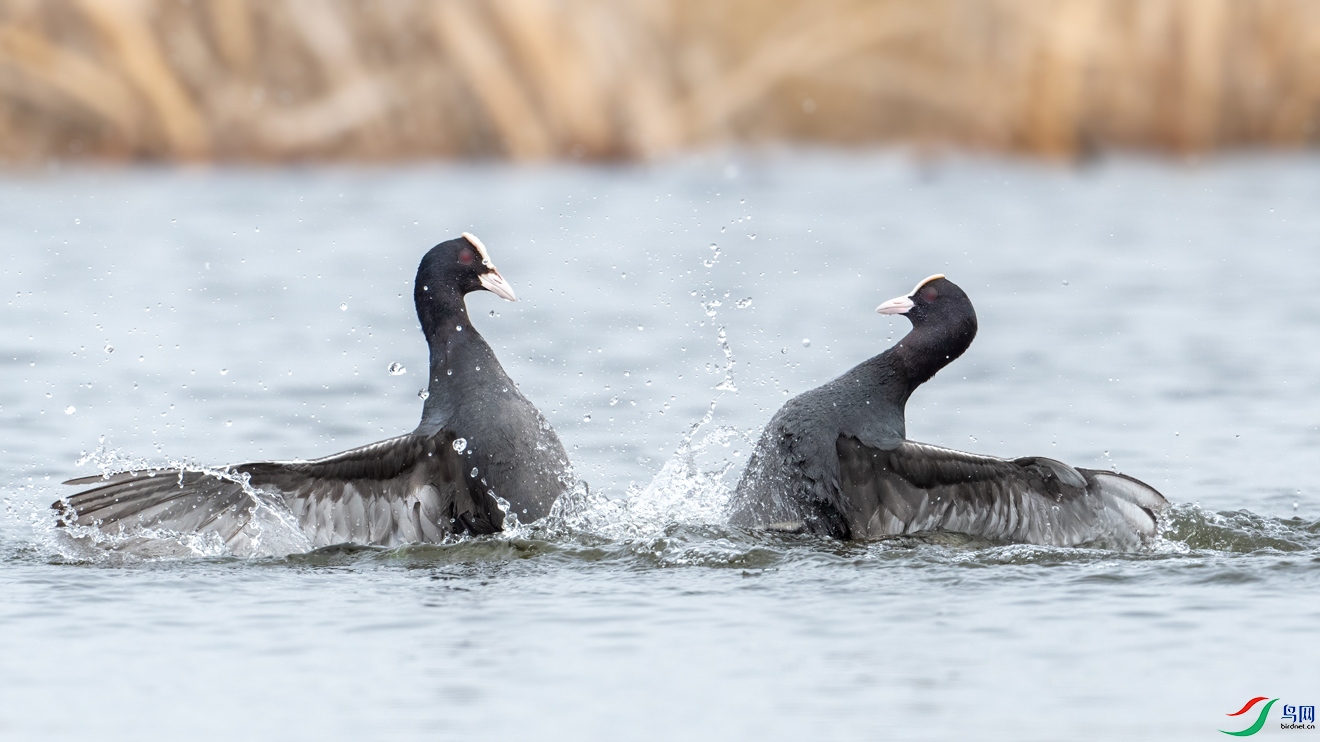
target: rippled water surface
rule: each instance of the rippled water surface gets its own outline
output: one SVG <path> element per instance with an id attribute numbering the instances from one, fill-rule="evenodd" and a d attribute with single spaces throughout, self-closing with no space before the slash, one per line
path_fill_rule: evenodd
<path id="1" fill-rule="evenodd" d="M 1076 172 L 977 159 L 916 163 L 897 155 L 720 155 L 649 167 L 52 173 L 1 178 L 0 489 L 0 739 L 1211 739 L 1244 725 L 1224 716 L 1253 696 L 1320 702 L 1315 660 L 1320 574 L 1320 161 L 1246 158 L 1187 167 L 1119 160 Z M 469 310 L 511 375 L 556 425 L 589 489 L 561 518 L 499 537 L 388 551 L 342 547 L 310 553 L 167 558 L 82 551 L 53 533 L 45 506 L 65 492 L 58 482 L 115 462 L 212 464 L 319 456 L 412 429 L 427 357 L 410 301 L 416 262 L 430 245 L 467 229 L 481 236 L 521 301 L 472 295 Z M 994 455 L 1042 455 L 1140 476 L 1177 503 L 1160 543 L 1138 554 L 978 543 L 949 534 L 865 544 L 749 534 L 725 526 L 722 507 L 758 429 L 782 402 L 890 346 L 908 327 L 872 309 L 938 271 L 969 291 L 982 328 L 970 352 L 916 393 L 908 409 L 911 438 Z"/>

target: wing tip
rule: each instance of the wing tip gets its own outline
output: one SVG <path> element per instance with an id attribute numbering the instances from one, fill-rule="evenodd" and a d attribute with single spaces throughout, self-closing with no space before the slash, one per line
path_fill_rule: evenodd
<path id="1" fill-rule="evenodd" d="M 1105 490 L 1109 493 L 1124 496 L 1135 504 L 1145 507 L 1160 509 L 1167 508 L 1170 504 L 1163 494 L 1147 483 L 1134 477 L 1116 471 L 1083 469 L 1078 470 L 1103 487 L 1107 484 L 1104 480 L 1118 480 L 1117 485 Z"/>
<path id="2" fill-rule="evenodd" d="M 107 481 L 114 475 L 104 474 L 92 475 L 70 479 L 62 482 L 61 485 L 68 485 L 79 486 L 91 484 L 99 482 Z"/>
<path id="3" fill-rule="evenodd" d="M 77 524 L 78 517 L 78 513 L 73 504 L 69 502 L 67 498 L 62 498 L 50 504 L 50 508 L 55 514 L 54 526 L 58 528 L 66 528 Z"/>
<path id="4" fill-rule="evenodd" d="M 1170 507 L 1168 500 L 1152 486 L 1134 477 L 1116 471 L 1080 469 L 1094 487 L 1094 493 L 1109 498 L 1109 507 L 1116 511 L 1128 524 L 1147 536 L 1154 535 L 1159 529 L 1160 515 Z"/>

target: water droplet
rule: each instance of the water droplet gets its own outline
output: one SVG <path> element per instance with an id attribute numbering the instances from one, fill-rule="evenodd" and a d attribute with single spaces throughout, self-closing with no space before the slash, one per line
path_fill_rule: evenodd
<path id="1" fill-rule="evenodd" d="M 467 442 L 465 438 L 458 438 L 453 441 L 452 446 L 455 451 L 459 453 L 463 453 L 467 446 Z"/>
<path id="2" fill-rule="evenodd" d="M 76 225 L 80 225 L 81 223 L 81 219 L 79 218 L 75 218 L 74 220 L 74 224 Z"/>
<path id="3" fill-rule="evenodd" d="M 229 427 L 233 425 L 233 424 L 232 420 L 227 420 L 225 423 L 226 427 Z"/>
<path id="4" fill-rule="evenodd" d="M 108 354 L 113 353 L 114 349 L 115 348 L 111 345 L 107 344 L 104 348 L 104 352 Z"/>
<path id="5" fill-rule="evenodd" d="M 387 368 L 388 374 L 395 376 L 406 373 L 406 369 L 400 362 L 392 362 Z"/>
<path id="6" fill-rule="evenodd" d="M 619 400 L 618 396 L 613 396 L 609 402 L 610 406 L 614 406 L 618 404 Z"/>
<path id="7" fill-rule="evenodd" d="M 803 348 L 804 347 L 809 347 L 811 343 L 810 339 L 805 337 L 802 341 Z"/>
<path id="8" fill-rule="evenodd" d="M 481 369 L 481 366 L 477 365 L 479 366 L 475 366 L 475 370 L 478 371 L 482 370 Z"/>
<path id="9" fill-rule="evenodd" d="M 456 330 L 460 332 L 463 331 L 463 326 L 461 325 L 456 325 Z"/>
<path id="10" fill-rule="evenodd" d="M 644 326 L 642 325 L 637 325 L 637 328 L 635 328 L 639 331 L 643 331 L 644 330 Z"/>
<path id="11" fill-rule="evenodd" d="M 451 376 L 453 375 L 453 371 L 452 369 L 448 369 L 446 373 L 447 373 L 447 376 Z"/>
<path id="12" fill-rule="evenodd" d="M 479 473 L 479 469 L 477 467 L 473 467 L 470 473 L 470 477 L 475 478 L 477 477 Z"/>
<path id="13" fill-rule="evenodd" d="M 1066 279 L 1065 278 L 1062 282 L 1062 285 L 1067 286 L 1069 285 L 1069 281 Z"/>
<path id="14" fill-rule="evenodd" d="M 494 317 L 498 317 L 498 315 L 495 310 L 490 310 L 489 315 L 489 316 Z"/>
<path id="15" fill-rule="evenodd" d="M 592 418 L 593 417 L 589 414 L 588 414 L 584 416 L 583 421 L 584 422 L 590 422 Z"/>
<path id="16" fill-rule="evenodd" d="M 346 303 L 340 303 L 339 307 L 341 311 L 346 311 L 348 307 Z"/>
<path id="17" fill-rule="evenodd" d="M 73 406 L 67 406 L 64 411 L 66 415 L 71 415 L 76 412 L 76 408 Z"/>
<path id="18" fill-rule="evenodd" d="M 422 389 L 418 391 L 417 395 L 419 399 L 426 400 L 429 396 L 429 391 L 425 389 Z"/>
<path id="19" fill-rule="evenodd" d="M 737 301 L 735 305 L 737 309 L 744 309 L 751 305 L 754 300 L 750 297 Z"/>
<path id="20" fill-rule="evenodd" d="M 221 368 L 220 373 L 222 376 L 227 374 L 230 371 L 226 368 Z"/>
<path id="21" fill-rule="evenodd" d="M 714 251 L 710 259 L 703 262 L 704 267 L 710 268 L 717 262 L 720 256 L 720 252 L 716 244 L 711 243 L 710 249 Z"/>

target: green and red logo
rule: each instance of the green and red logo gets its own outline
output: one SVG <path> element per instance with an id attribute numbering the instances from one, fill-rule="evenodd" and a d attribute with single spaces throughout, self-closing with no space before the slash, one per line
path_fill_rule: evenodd
<path id="1" fill-rule="evenodd" d="M 1263 727 L 1272 706 L 1277 702 L 1278 698 L 1269 700 L 1260 711 L 1258 716 L 1252 725 L 1240 731 L 1233 731 L 1219 730 L 1223 733 L 1233 736 L 1250 736 L 1259 732 Z M 1241 716 L 1247 713 L 1262 701 L 1267 701 L 1267 697 L 1256 697 L 1249 700 L 1240 710 L 1226 715 L 1232 717 Z"/>
<path id="2" fill-rule="evenodd" d="M 1271 709 L 1279 699 L 1271 699 L 1262 696 L 1250 699 L 1242 708 L 1226 716 L 1235 717 L 1247 715 L 1262 701 L 1266 702 L 1251 725 L 1240 731 L 1219 730 L 1223 733 L 1240 737 L 1251 736 L 1261 731 L 1265 724 Z M 1299 706 L 1284 704 L 1283 709 L 1283 720 L 1280 724 L 1280 729 L 1315 729 L 1315 705 Z"/>

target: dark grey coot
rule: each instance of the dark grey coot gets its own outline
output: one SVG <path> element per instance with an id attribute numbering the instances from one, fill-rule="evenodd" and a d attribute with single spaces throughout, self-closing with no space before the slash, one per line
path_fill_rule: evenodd
<path id="1" fill-rule="evenodd" d="M 907 316 L 914 327 L 898 344 L 826 384 L 793 398 L 778 411 L 763 433 L 740 480 L 730 510 L 733 525 L 822 534 L 844 539 L 866 539 L 934 531 L 956 532 L 993 540 L 1067 546 L 1092 544 L 1123 548 L 1140 546 L 1157 532 L 1157 515 L 1169 506 L 1162 494 L 1134 478 L 1109 471 L 1082 469 L 1043 457 L 1004 459 L 967 453 L 906 440 L 905 404 L 914 390 L 968 349 L 977 331 L 976 313 L 964 291 L 940 274 L 921 281 L 910 294 L 885 302 L 876 311 Z"/>
<path id="2" fill-rule="evenodd" d="M 411 433 L 315 460 L 248 463 L 223 467 L 218 473 L 170 470 L 123 473 L 70 480 L 65 484 L 98 486 L 54 503 L 61 526 L 90 526 L 111 534 L 131 534 L 146 529 L 218 535 L 231 549 L 243 549 L 261 536 L 253 514 L 264 499 L 287 507 L 314 546 L 348 543 L 379 545 L 440 541 L 456 533 L 486 534 L 502 530 L 507 511 L 526 523 L 543 517 L 573 482 L 570 464 L 560 440 L 540 411 L 520 393 L 482 337 L 471 324 L 465 305 L 465 294 L 484 289 L 512 302 L 516 294 L 494 266 L 482 242 L 468 233 L 435 246 L 421 259 L 413 299 L 430 351 L 429 387 L 419 426 Z"/>

